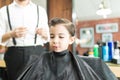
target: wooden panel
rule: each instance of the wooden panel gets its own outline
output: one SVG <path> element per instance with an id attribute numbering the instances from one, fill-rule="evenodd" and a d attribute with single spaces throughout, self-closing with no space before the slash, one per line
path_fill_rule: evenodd
<path id="1" fill-rule="evenodd" d="M 49 2 L 47 2 L 48 16 L 49 20 L 54 17 L 59 17 L 66 18 L 70 20 L 72 20 L 72 0 L 46 0 Z"/>
<path id="2" fill-rule="evenodd" d="M 11 3 L 13 0 L 0 0 L 0 8 Z"/>

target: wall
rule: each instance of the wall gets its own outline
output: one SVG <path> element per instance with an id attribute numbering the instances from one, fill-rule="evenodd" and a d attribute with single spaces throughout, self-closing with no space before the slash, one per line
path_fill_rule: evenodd
<path id="1" fill-rule="evenodd" d="M 94 29 L 94 42 L 95 44 L 98 40 L 102 40 L 102 36 L 100 32 L 99 34 L 97 33 L 96 32 L 95 28 L 96 24 L 112 23 L 117 22 L 119 26 L 119 31 L 114 33 L 112 33 L 113 37 L 113 41 L 120 41 L 120 36 L 119 38 L 120 34 L 120 18 L 113 18 L 111 19 L 107 19 L 99 20 L 85 21 L 82 22 L 78 21 L 77 23 L 77 27 L 76 28 L 77 32 L 76 33 L 78 38 L 80 38 L 80 31 L 79 33 L 81 27 L 82 28 L 87 28 L 85 27 L 89 28 L 87 27 L 93 27 Z M 77 49 L 78 53 L 81 55 L 89 49 L 90 48 L 81 48 L 79 44 L 76 49 Z"/>
<path id="2" fill-rule="evenodd" d="M 33 0 L 31 1 L 41 6 L 47 10 L 47 0 Z"/>

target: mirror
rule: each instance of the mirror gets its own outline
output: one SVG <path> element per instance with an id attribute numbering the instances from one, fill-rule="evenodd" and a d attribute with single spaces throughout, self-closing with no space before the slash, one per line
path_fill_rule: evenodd
<path id="1" fill-rule="evenodd" d="M 119 10 L 120 4 L 119 6 L 120 0 L 73 0 L 73 16 L 72 16 L 74 21 L 76 25 L 76 34 L 77 38 L 81 40 L 81 36 L 80 29 L 85 28 L 93 28 L 94 30 L 94 45 L 93 43 L 92 47 L 84 47 L 84 49 L 81 45 L 80 43 L 80 45 L 76 45 L 77 51 L 78 53 L 82 55 L 91 48 L 93 48 L 95 44 L 99 41 L 102 41 L 102 34 L 104 33 L 97 33 L 96 30 L 96 25 L 99 24 L 114 23 L 118 23 L 119 25 L 120 15 L 120 8 Z M 105 1 L 105 5 L 112 10 L 112 13 L 105 18 L 102 16 L 96 14 L 96 12 L 99 8 L 100 5 L 102 1 Z M 114 35 L 112 31 L 111 33 L 113 42 L 114 41 L 120 41 L 120 39 L 117 37 L 115 36 L 119 36 L 120 32 L 119 30 L 118 32 L 114 32 Z"/>

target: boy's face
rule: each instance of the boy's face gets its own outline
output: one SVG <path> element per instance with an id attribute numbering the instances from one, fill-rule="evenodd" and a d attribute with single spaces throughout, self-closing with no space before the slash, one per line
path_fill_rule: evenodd
<path id="1" fill-rule="evenodd" d="M 72 44 L 74 40 L 74 37 L 71 37 L 68 31 L 63 25 L 59 24 L 60 25 L 55 25 L 53 28 L 51 25 L 50 30 L 50 47 L 53 51 L 58 52 L 64 51 L 64 50 L 68 49 L 69 44 Z"/>

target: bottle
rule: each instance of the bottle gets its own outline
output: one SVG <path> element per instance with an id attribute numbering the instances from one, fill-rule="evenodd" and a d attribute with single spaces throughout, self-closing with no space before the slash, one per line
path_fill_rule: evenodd
<path id="1" fill-rule="evenodd" d="M 100 39 L 97 43 L 99 47 L 98 48 L 99 56 L 102 60 L 102 47 L 104 43 L 104 41 L 103 43 Z"/>
<path id="2" fill-rule="evenodd" d="M 94 55 L 95 57 L 99 57 L 99 51 L 98 53 L 99 49 L 98 51 L 99 47 L 97 44 L 95 44 L 93 49 Z"/>
<path id="3" fill-rule="evenodd" d="M 87 56 L 91 57 L 94 57 L 94 54 L 93 49 L 89 49 L 91 50 L 87 53 L 90 55 Z"/>
<path id="4" fill-rule="evenodd" d="M 120 54 L 119 47 L 118 48 L 119 41 L 115 41 L 114 44 L 114 51 L 113 58 L 115 59 L 119 59 L 120 58 Z"/>
<path id="5" fill-rule="evenodd" d="M 111 41 L 108 42 L 109 54 L 109 60 L 111 61 L 113 59 L 114 47 L 114 43 Z"/>
<path id="6" fill-rule="evenodd" d="M 103 43 L 102 50 L 102 60 L 106 62 L 110 61 L 109 60 L 109 50 L 108 52 L 109 49 L 107 44 L 105 43 Z"/>

